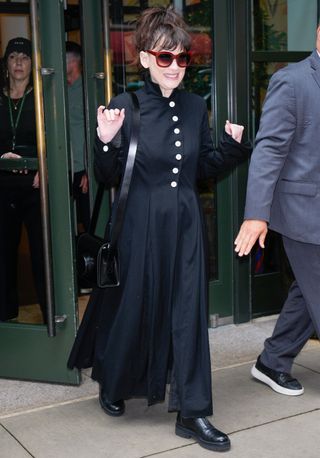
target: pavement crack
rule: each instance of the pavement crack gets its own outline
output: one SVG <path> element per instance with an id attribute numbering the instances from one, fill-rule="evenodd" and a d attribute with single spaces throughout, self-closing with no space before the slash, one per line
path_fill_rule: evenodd
<path id="1" fill-rule="evenodd" d="M 30 457 L 35 458 L 37 458 L 32 454 L 31 454 L 29 450 L 25 447 L 13 433 L 1 423 L 0 424 L 0 425 L 15 441 L 27 452 Z"/>
<path id="2" fill-rule="evenodd" d="M 228 435 L 230 435 L 245 431 L 254 429 L 271 424 L 272 424 L 289 419 L 297 417 L 311 413 L 320 411 L 320 408 L 315 408 L 317 409 L 314 409 L 302 412 L 272 420 L 255 425 L 244 428 L 230 432 L 228 432 Z"/>
<path id="3" fill-rule="evenodd" d="M 7 414 L 1 415 L 0 416 L 0 420 L 2 420 L 22 415 L 31 414 L 33 413 L 55 408 L 71 404 L 79 403 L 85 401 L 97 398 L 99 396 L 95 395 L 88 395 L 90 396 L 85 396 L 78 398 L 47 405 L 43 406 L 35 407 L 25 410 L 23 410 Z"/>
<path id="4" fill-rule="evenodd" d="M 320 374 L 320 371 L 313 369 L 304 365 L 305 364 L 297 363 L 293 363 L 297 366 L 302 367 L 308 370 L 309 370 L 314 373 L 319 374 Z"/>
<path id="5" fill-rule="evenodd" d="M 265 422 L 245 428 L 228 432 L 228 435 L 231 436 L 235 434 L 240 432 L 252 430 L 260 427 L 275 423 L 307 414 L 315 412 L 320 411 L 320 408 L 315 408 L 317 409 L 314 409 L 280 418 L 266 422 Z M 177 450 L 192 446 L 193 445 L 197 444 L 197 440 L 192 442 L 178 447 L 175 447 L 146 455 L 142 455 L 142 456 L 138 458 L 147 458 L 171 452 L 175 450 Z"/>

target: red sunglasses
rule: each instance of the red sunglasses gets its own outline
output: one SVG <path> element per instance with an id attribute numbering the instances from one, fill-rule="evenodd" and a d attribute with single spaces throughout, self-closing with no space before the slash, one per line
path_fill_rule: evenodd
<path id="1" fill-rule="evenodd" d="M 178 54 L 174 54 L 170 52 L 164 51 L 160 51 L 158 52 L 150 50 L 145 51 L 151 54 L 156 57 L 156 62 L 159 67 L 169 67 L 175 59 L 176 61 L 178 66 L 184 68 L 188 66 L 190 64 L 191 60 L 191 52 L 189 51 L 185 51 Z"/>

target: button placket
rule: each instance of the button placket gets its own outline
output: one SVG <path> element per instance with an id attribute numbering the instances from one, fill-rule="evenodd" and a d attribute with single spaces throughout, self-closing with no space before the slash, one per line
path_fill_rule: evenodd
<path id="1" fill-rule="evenodd" d="M 182 147 L 181 130 L 178 126 L 174 126 L 173 130 L 174 140 L 174 148 L 178 150 Z M 179 163 L 180 167 L 176 166 L 172 166 L 171 173 L 175 176 L 175 180 L 171 181 L 170 185 L 173 189 L 178 187 L 179 175 L 181 165 Z M 173 123 L 177 123 L 179 121 L 179 117 L 177 114 L 173 114 L 171 120 L 172 118 Z M 182 154 L 177 152 L 175 155 L 175 160 L 180 162 L 182 158 Z M 170 108 L 174 108 L 176 107 L 176 103 L 175 102 L 171 100 L 169 103 Z"/>

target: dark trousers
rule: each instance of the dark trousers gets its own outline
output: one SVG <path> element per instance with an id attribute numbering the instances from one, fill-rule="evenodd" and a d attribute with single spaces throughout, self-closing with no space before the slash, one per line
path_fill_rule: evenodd
<path id="1" fill-rule="evenodd" d="M 90 222 L 90 212 L 89 195 L 88 191 L 85 195 L 80 187 L 81 177 L 85 174 L 85 170 L 74 173 L 73 184 L 73 189 L 72 191 L 73 197 L 76 203 L 77 223 L 83 225 L 84 231 L 88 230 Z"/>
<path id="2" fill-rule="evenodd" d="M 276 324 L 274 331 L 271 337 L 265 341 L 264 350 L 261 355 L 261 360 L 263 364 L 275 370 L 290 373 L 294 359 L 314 332 L 320 337 L 320 245 L 309 244 L 296 241 L 283 236 L 284 247 L 294 274 L 295 278 Z"/>
<path id="3" fill-rule="evenodd" d="M 21 238 L 22 224 L 24 223 L 27 231 L 30 249 L 33 276 L 38 299 L 43 315 L 45 322 L 45 283 L 43 253 L 43 245 L 39 190 L 31 187 L 33 186 L 21 186 L 1 186 L 0 191 L 0 279 L 1 283 L 0 288 L 0 320 L 7 320 L 17 317 L 19 310 L 19 301 L 17 291 L 17 272 L 18 250 Z"/>

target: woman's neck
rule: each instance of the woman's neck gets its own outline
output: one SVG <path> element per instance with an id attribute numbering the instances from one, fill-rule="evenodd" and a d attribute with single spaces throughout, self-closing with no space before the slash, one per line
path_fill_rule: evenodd
<path id="1" fill-rule="evenodd" d="M 28 80 L 17 81 L 12 79 L 10 79 L 10 97 L 14 99 L 22 98 L 28 85 L 29 78 Z"/>

